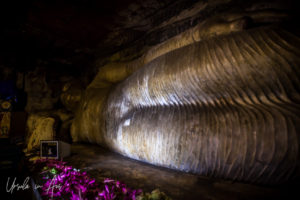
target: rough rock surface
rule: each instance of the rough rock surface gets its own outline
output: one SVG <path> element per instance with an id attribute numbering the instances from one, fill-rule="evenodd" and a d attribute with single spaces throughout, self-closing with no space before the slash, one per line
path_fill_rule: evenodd
<path id="1" fill-rule="evenodd" d="M 82 124 L 73 123 L 72 133 L 74 138 L 104 145 L 124 155 L 153 164 L 195 173 L 243 181 L 265 183 L 281 183 L 299 174 L 299 140 L 298 129 L 299 119 L 298 68 L 299 62 L 299 38 L 288 32 L 277 28 L 258 28 L 252 30 L 239 32 L 207 40 L 189 45 L 170 52 L 153 60 L 114 88 L 106 102 L 90 98 L 85 102 L 88 109 L 84 109 L 85 116 L 81 116 Z"/>
<path id="2" fill-rule="evenodd" d="M 36 148 L 39 149 L 40 145 L 40 140 L 52 140 L 55 136 L 55 130 L 56 122 L 55 118 L 43 115 L 33 114 L 32 114 L 28 117 L 27 124 L 28 131 L 27 142 L 27 150 L 28 152 Z"/>
<path id="3" fill-rule="evenodd" d="M 53 92 L 49 85 L 46 81 L 46 74 L 45 70 L 37 69 L 34 71 L 32 71 L 27 74 L 25 78 L 25 87 L 24 89 L 27 94 L 27 104 L 25 110 L 28 112 L 33 112 L 46 110 L 50 110 L 54 108 L 54 104 L 57 103 L 58 99 L 57 97 L 54 97 Z"/>
<path id="4" fill-rule="evenodd" d="M 75 80 L 65 83 L 62 89 L 62 92 L 60 96 L 60 100 L 66 109 L 73 112 L 76 112 L 77 109 L 83 93 L 83 88 L 80 82 L 81 81 L 73 81 Z"/>

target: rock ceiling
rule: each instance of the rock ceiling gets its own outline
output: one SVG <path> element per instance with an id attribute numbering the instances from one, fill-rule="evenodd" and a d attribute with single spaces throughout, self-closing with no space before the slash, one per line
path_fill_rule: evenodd
<path id="1" fill-rule="evenodd" d="M 1 2 L 1 55 L 1 64 L 12 65 L 37 65 L 37 57 L 40 62 L 53 62 L 57 64 L 69 65 L 81 65 L 85 63 L 95 55 L 95 50 L 99 54 L 105 54 L 110 53 L 135 40 L 150 29 L 153 25 L 158 23 L 154 16 L 160 16 L 159 10 L 171 5 L 176 4 L 169 0 L 161 1 L 113 0 L 107 1 L 85 0 L 70 1 L 66 0 L 52 1 L 46 1 L 32 0 L 30 1 L 13 1 Z M 181 2 L 179 6 L 184 4 L 191 5 L 195 3 L 194 1 L 188 1 L 184 3 Z M 172 15 L 176 15 L 176 9 Z"/>
<path id="2" fill-rule="evenodd" d="M 0 50 L 0 65 L 12 67 L 22 70 L 32 69 L 38 65 L 49 66 L 60 71 L 65 68 L 66 73 L 73 71 L 81 73 L 84 68 L 91 67 L 95 58 L 104 57 L 129 46 L 135 46 L 134 48 L 156 44 L 165 40 L 194 25 L 202 19 L 221 11 L 247 6 L 251 1 L 245 2 L 234 0 L 180 0 L 176 1 L 168 0 L 112 0 L 108 1 L 90 0 L 54 0 L 50 1 L 42 0 L 30 0 L 26 1 L 16 0 L 10 1 L 1 1 L 0 10 L 1 15 L 0 38 L 1 43 Z"/>

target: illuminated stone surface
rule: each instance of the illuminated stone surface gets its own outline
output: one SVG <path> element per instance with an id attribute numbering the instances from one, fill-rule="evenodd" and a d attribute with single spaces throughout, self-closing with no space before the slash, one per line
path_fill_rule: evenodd
<path id="1" fill-rule="evenodd" d="M 274 28 L 260 28 L 251 30 L 238 32 L 205 40 L 174 50 L 155 59 L 146 65 L 113 88 L 107 100 L 105 89 L 88 89 L 86 98 L 81 104 L 81 111 L 72 126 L 72 135 L 75 141 L 87 141 L 103 145 L 126 156 L 153 164 L 179 170 L 217 177 L 242 181 L 270 184 L 283 182 L 295 176 L 299 169 L 298 165 L 299 159 L 298 129 L 299 97 L 298 91 L 299 81 L 299 38 L 285 30 Z"/>

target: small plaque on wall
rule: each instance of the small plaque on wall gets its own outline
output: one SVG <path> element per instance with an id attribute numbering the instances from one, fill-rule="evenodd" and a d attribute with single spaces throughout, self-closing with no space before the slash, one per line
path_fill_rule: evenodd
<path id="1" fill-rule="evenodd" d="M 40 143 L 40 156 L 41 158 L 54 159 L 58 159 L 59 155 L 58 146 L 58 141 L 46 140 L 41 140 Z"/>
<path id="2" fill-rule="evenodd" d="M 44 159 L 61 159 L 66 157 L 70 155 L 71 153 L 71 149 L 70 144 L 61 141 L 49 140 L 40 140 L 40 157 Z"/>

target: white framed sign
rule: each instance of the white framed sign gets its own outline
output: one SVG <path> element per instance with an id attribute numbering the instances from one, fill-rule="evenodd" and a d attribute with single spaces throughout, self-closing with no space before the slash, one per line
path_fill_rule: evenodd
<path id="1" fill-rule="evenodd" d="M 58 159 L 59 156 L 58 141 L 50 140 L 40 140 L 40 156 L 41 158 L 54 159 Z"/>

